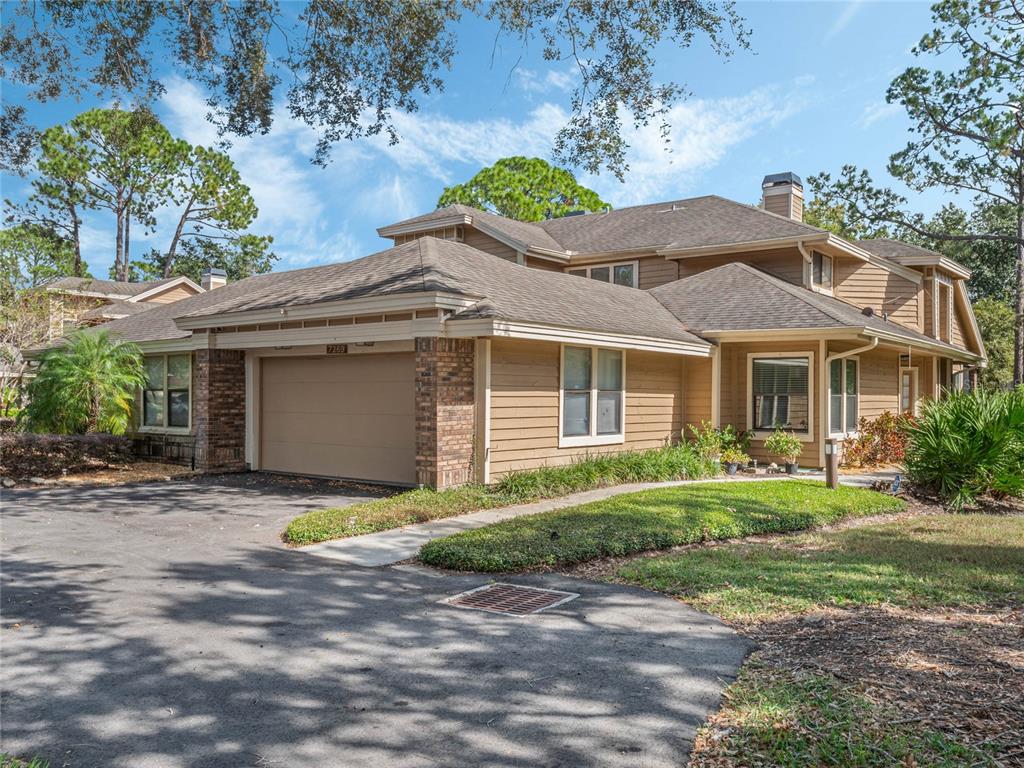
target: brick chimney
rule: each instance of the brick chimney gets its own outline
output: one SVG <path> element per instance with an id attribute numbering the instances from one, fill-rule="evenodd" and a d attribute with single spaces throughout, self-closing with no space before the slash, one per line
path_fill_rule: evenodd
<path id="1" fill-rule="evenodd" d="M 203 269 L 201 276 L 201 286 L 204 290 L 209 291 L 226 285 L 227 281 L 226 271 L 222 269 L 212 268 Z"/>
<path id="2" fill-rule="evenodd" d="M 803 221 L 803 188 L 801 179 L 795 174 L 790 172 L 766 175 L 762 183 L 762 207 L 768 211 L 798 221 Z"/>

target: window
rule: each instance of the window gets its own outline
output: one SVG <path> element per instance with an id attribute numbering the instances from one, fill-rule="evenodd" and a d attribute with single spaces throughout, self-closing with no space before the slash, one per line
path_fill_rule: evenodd
<path id="1" fill-rule="evenodd" d="M 812 254 L 812 285 L 816 288 L 826 291 L 832 291 L 832 282 L 833 260 L 830 256 L 814 251 Z"/>
<path id="2" fill-rule="evenodd" d="M 900 409 L 901 413 L 912 413 L 916 414 L 918 397 L 918 372 L 917 368 L 901 368 L 900 375 Z"/>
<path id="3" fill-rule="evenodd" d="M 937 283 L 938 293 L 938 323 L 936 337 L 945 342 L 950 342 L 952 335 L 952 286 L 943 282 Z"/>
<path id="4" fill-rule="evenodd" d="M 829 403 L 829 422 L 831 434 L 857 432 L 859 418 L 858 409 L 859 381 L 857 359 L 848 359 L 832 360 L 830 364 Z"/>
<path id="5" fill-rule="evenodd" d="M 629 262 L 588 267 L 582 267 L 568 270 L 569 274 L 577 276 L 586 277 L 604 282 L 611 282 L 615 284 L 634 288 L 638 286 L 638 262 Z"/>
<path id="6" fill-rule="evenodd" d="M 587 347 L 563 346 L 562 351 L 562 389 L 560 446 L 609 444 L 624 441 L 624 355 L 622 351 Z"/>
<path id="7" fill-rule="evenodd" d="M 191 355 L 185 354 L 150 356 L 145 358 L 146 384 L 142 394 L 142 426 L 147 427 L 190 428 Z"/>
<path id="8" fill-rule="evenodd" d="M 750 357 L 750 380 L 751 404 L 750 427 L 759 430 L 772 430 L 778 427 L 797 432 L 810 433 L 811 400 L 809 375 L 812 356 L 808 356 Z"/>

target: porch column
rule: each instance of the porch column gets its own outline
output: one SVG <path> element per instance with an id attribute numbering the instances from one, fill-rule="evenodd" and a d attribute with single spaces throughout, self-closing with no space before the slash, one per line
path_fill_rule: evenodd
<path id="1" fill-rule="evenodd" d="M 241 350 L 200 349 L 195 352 L 193 402 L 193 430 L 195 437 L 195 468 L 205 471 L 236 471 L 245 469 L 245 395 L 245 352 Z"/>
<path id="2" fill-rule="evenodd" d="M 424 486 L 441 489 L 462 485 L 472 481 L 474 465 L 475 423 L 475 339 L 421 338 L 415 339 L 415 382 L 416 456 L 417 482 Z"/>

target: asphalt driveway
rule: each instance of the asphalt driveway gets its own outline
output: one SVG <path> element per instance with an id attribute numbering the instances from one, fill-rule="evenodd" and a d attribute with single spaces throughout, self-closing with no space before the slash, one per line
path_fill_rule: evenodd
<path id="1" fill-rule="evenodd" d="M 629 588 L 545 576 L 515 577 L 516 583 L 545 584 L 581 593 L 580 598 L 541 614 L 519 619 L 439 605 L 440 599 L 486 582 L 485 577 L 443 574 L 413 567 L 359 568 L 287 551 L 276 538 L 288 519 L 306 509 L 358 500 L 359 496 L 280 486 L 254 475 L 116 488 L 5 492 L 2 501 L 2 728 L 0 750 L 22 756 L 40 755 L 58 766 L 445 766 L 681 766 L 695 732 L 749 648 L 723 625 L 672 600 Z"/>

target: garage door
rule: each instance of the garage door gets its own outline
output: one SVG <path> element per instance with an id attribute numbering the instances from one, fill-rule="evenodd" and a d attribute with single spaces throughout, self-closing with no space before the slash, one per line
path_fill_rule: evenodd
<path id="1" fill-rule="evenodd" d="M 410 484 L 415 483 L 414 356 L 410 353 L 311 358 L 263 358 L 261 370 L 260 466 L 263 470 Z"/>

